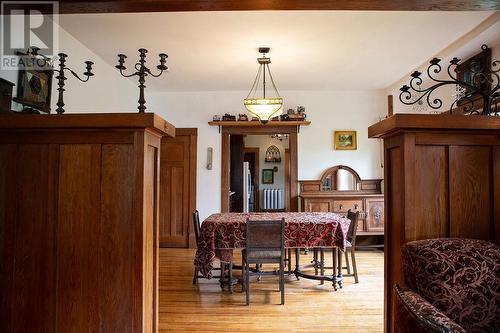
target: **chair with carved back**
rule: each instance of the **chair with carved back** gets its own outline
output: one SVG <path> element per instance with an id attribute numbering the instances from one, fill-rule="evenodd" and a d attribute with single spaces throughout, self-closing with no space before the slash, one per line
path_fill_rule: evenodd
<path id="1" fill-rule="evenodd" d="M 341 267 L 347 269 L 347 273 L 342 276 L 347 277 L 353 276 L 356 284 L 358 281 L 358 274 L 357 270 L 355 254 L 356 234 L 358 223 L 359 215 L 359 211 L 354 212 L 349 209 L 346 216 L 351 222 L 347 234 L 345 238 L 345 250 L 344 254 L 345 256 L 346 266 Z M 320 258 L 319 267 L 322 272 L 326 269 L 332 267 L 324 267 L 324 251 L 329 250 L 324 248 L 320 248 Z M 351 258 L 351 264 L 349 262 L 349 255 Z M 353 273 L 351 273 L 351 265 L 352 263 L 352 269 Z M 318 268 L 316 266 L 316 273 Z"/>
<path id="2" fill-rule="evenodd" d="M 249 265 L 254 264 L 279 264 L 279 287 L 281 294 L 281 304 L 284 305 L 284 258 L 285 254 L 284 241 L 284 233 L 285 221 L 283 217 L 281 220 L 256 220 L 254 221 L 247 219 L 246 226 L 246 248 L 242 251 L 243 257 L 242 273 L 243 275 L 243 288 L 246 292 L 246 304 L 249 305 L 250 299 L 250 290 L 249 279 L 251 272 Z"/>
<path id="3" fill-rule="evenodd" d="M 225 272 L 227 269 L 229 277 L 230 282 L 232 278 L 232 263 L 220 262 L 220 267 L 215 267 L 212 269 L 222 272 L 217 276 L 212 277 L 223 279 L 225 278 Z M 195 210 L 192 215 L 195 237 L 196 244 L 198 245 L 198 241 L 200 233 L 200 223 L 199 214 L 198 210 Z M 199 272 L 199 268 L 195 265 L 194 269 L 193 280 L 193 285 L 198 284 L 198 278 L 204 278 Z M 232 283 L 230 286 L 230 291 L 232 291 Z M 222 287 L 222 281 L 221 284 Z"/>

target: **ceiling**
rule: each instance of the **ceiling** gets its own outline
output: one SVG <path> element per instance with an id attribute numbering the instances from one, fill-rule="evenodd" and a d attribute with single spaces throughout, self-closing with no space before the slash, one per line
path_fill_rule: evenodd
<path id="1" fill-rule="evenodd" d="M 95 14 L 81 14 L 61 15 L 59 24 L 68 32 L 112 66 L 116 65 L 116 53 L 125 53 L 131 62 L 138 57 L 137 49 L 143 47 L 149 50 L 148 62 L 154 69 L 160 52 L 168 53 L 169 73 L 157 79 L 147 80 L 148 91 L 192 91 L 249 90 L 257 70 L 257 47 L 270 46 L 271 68 L 276 84 L 280 90 L 351 90 L 382 89 L 387 87 L 471 30 L 489 16 L 493 12 L 411 12 L 309 11 L 234 11 L 230 12 L 194 12 Z"/>

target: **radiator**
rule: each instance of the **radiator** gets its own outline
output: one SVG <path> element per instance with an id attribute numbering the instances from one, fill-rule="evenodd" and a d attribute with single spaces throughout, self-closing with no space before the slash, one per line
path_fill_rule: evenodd
<path id="1" fill-rule="evenodd" d="M 284 208 L 283 199 L 283 191 L 280 189 L 265 189 L 262 191 L 263 195 L 262 201 L 263 203 L 262 208 L 265 209 L 282 209 Z"/>

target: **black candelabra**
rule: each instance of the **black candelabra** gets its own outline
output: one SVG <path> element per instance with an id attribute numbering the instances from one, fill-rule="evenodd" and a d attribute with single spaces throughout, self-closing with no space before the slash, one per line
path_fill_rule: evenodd
<path id="1" fill-rule="evenodd" d="M 144 95 L 145 81 L 146 76 L 150 75 L 154 77 L 158 77 L 169 68 L 165 65 L 168 55 L 164 53 L 159 53 L 160 60 L 160 64 L 155 67 L 161 71 L 157 74 L 153 74 L 149 68 L 145 66 L 146 60 L 146 56 L 147 50 L 143 48 L 138 50 L 140 55 L 140 60 L 134 65 L 136 72 L 127 75 L 122 72 L 127 69 L 124 65 L 127 56 L 123 54 L 118 54 L 118 62 L 119 64 L 115 66 L 119 70 L 121 75 L 128 78 L 137 75 L 139 78 L 139 86 L 138 86 L 140 90 L 138 103 L 139 103 L 138 109 L 140 113 L 145 112 L 146 108 L 145 103 L 146 103 Z"/>
<path id="2" fill-rule="evenodd" d="M 86 71 L 82 74 L 87 77 L 84 79 L 80 78 L 78 74 L 77 74 L 71 69 L 66 66 L 66 61 L 67 55 L 63 53 L 58 53 L 59 61 L 59 70 L 54 69 L 55 72 L 58 72 L 57 80 L 58 78 L 58 102 L 56 103 L 57 107 L 56 111 L 59 115 L 65 112 L 64 107 L 65 103 L 63 97 L 65 82 L 68 79 L 65 75 L 65 70 L 69 71 L 72 75 L 82 82 L 87 82 L 91 76 L 95 76 L 92 72 L 92 65 L 95 64 L 91 61 L 85 61 L 86 67 Z"/>
<path id="3" fill-rule="evenodd" d="M 431 86 L 427 88 L 422 88 L 422 73 L 418 71 L 412 72 L 409 85 L 403 85 L 400 89 L 399 99 L 403 104 L 410 105 L 418 103 L 423 99 L 431 109 L 440 109 L 443 103 L 441 99 L 432 96 L 434 91 L 443 86 L 450 85 L 454 85 L 464 93 L 456 97 L 449 110 L 451 114 L 456 106 L 460 106 L 461 111 L 465 113 L 489 115 L 500 115 L 500 111 L 498 105 L 500 102 L 500 81 L 499 77 L 500 67 L 500 61 L 496 60 L 490 63 L 486 61 L 482 63 L 478 62 L 473 62 L 467 77 L 457 75 L 457 67 L 460 66 L 460 59 L 454 57 L 450 62 L 446 69 L 448 77 L 444 79 L 440 79 L 434 76 L 441 72 L 442 68 L 440 64 L 441 59 L 435 58 L 432 59 L 427 69 L 427 76 L 435 83 Z M 482 53 L 490 51 L 486 45 L 482 45 Z M 474 104 L 479 100 L 483 102 L 479 106 Z M 482 106 L 482 112 L 477 111 Z"/>

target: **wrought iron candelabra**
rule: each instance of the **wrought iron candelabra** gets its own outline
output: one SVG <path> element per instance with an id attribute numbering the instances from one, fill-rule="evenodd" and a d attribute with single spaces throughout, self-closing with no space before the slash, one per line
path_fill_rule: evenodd
<path id="1" fill-rule="evenodd" d="M 472 62 L 470 69 L 470 77 L 465 80 L 457 75 L 457 68 L 460 64 L 460 59 L 454 57 L 450 62 L 446 69 L 448 77 L 444 79 L 440 79 L 435 76 L 442 72 L 441 59 L 435 58 L 431 60 L 426 72 L 428 77 L 435 83 L 431 86 L 427 88 L 422 87 L 422 73 L 418 71 L 412 72 L 409 85 L 403 85 L 400 89 L 399 100 L 406 105 L 412 105 L 421 102 L 423 99 L 431 109 L 440 109 L 443 104 L 442 99 L 433 96 L 434 91 L 443 86 L 451 85 L 455 85 L 457 90 L 462 90 L 466 92 L 460 96 L 456 96 L 455 100 L 450 107 L 449 111 L 451 114 L 456 106 L 460 106 L 461 111 L 464 113 L 488 115 L 500 115 L 500 111 L 498 105 L 500 102 L 500 80 L 499 76 L 500 68 L 500 61 L 496 60 L 490 63 L 486 63 Z M 473 105 L 478 100 L 474 97 L 479 95 L 482 105 Z M 487 45 L 482 45 L 482 52 L 486 52 L 489 50 Z M 477 110 L 482 106 L 482 112 Z"/>
<path id="2" fill-rule="evenodd" d="M 160 60 L 160 64 L 155 67 L 161 71 L 157 74 L 153 74 L 149 68 L 145 66 L 146 61 L 146 57 L 147 49 L 142 48 L 138 50 L 139 52 L 140 59 L 134 66 L 137 72 L 127 75 L 122 72 L 127 69 L 124 65 L 127 56 L 123 54 L 118 54 L 118 62 L 119 64 L 115 66 L 120 72 L 123 77 L 139 76 L 139 90 L 140 88 L 138 104 L 139 103 L 138 109 L 140 113 L 145 112 L 146 108 L 146 103 L 144 95 L 145 81 L 146 76 L 150 75 L 154 77 L 158 77 L 169 68 L 165 65 L 168 55 L 164 53 L 159 53 Z"/>
<path id="3" fill-rule="evenodd" d="M 82 74 L 87 77 L 84 79 L 80 78 L 78 74 L 77 74 L 71 69 L 67 67 L 65 63 L 68 56 L 63 53 L 58 53 L 59 61 L 59 69 L 54 69 L 55 72 L 58 72 L 57 80 L 58 78 L 58 102 L 56 103 L 57 107 L 56 111 L 58 114 L 62 114 L 66 111 L 63 108 L 65 104 L 63 98 L 63 94 L 65 90 L 64 88 L 67 78 L 65 75 L 65 70 L 69 71 L 72 75 L 82 82 L 87 82 L 91 76 L 95 76 L 92 72 L 92 65 L 95 64 L 91 61 L 85 61 L 86 67 L 86 71 Z"/>

